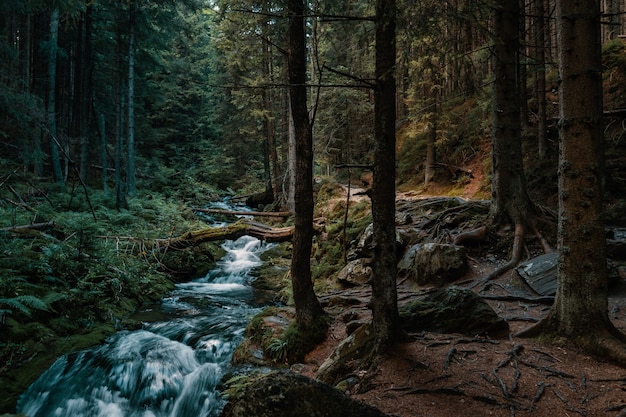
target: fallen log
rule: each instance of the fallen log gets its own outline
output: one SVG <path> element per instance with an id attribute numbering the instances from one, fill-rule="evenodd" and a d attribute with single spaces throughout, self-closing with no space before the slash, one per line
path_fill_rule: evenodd
<path id="1" fill-rule="evenodd" d="M 154 240 L 155 246 L 159 247 L 177 249 L 182 249 L 194 246 L 206 242 L 232 239 L 236 239 L 242 236 L 247 235 L 269 242 L 279 242 L 291 240 L 293 233 L 293 227 L 274 228 L 258 223 L 243 219 L 232 224 L 221 227 L 208 228 L 187 232 L 175 238 L 159 239 Z"/>
<path id="2" fill-rule="evenodd" d="M 56 224 L 52 221 L 48 222 L 33 223 L 15 226 L 0 228 L 0 231 L 5 231 L 28 230 L 43 230 L 53 228 Z"/>
<path id="3" fill-rule="evenodd" d="M 242 215 L 260 217 L 288 217 L 292 214 L 289 212 L 264 212 L 252 211 L 246 212 L 229 210 L 219 209 L 193 208 L 191 209 L 196 212 L 217 214 L 238 215 Z"/>

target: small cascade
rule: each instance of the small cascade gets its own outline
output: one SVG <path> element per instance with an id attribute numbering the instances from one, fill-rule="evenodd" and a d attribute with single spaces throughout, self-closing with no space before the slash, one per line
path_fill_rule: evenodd
<path id="1" fill-rule="evenodd" d="M 260 255 L 268 246 L 255 238 L 245 236 L 235 241 L 228 241 L 223 246 L 227 254 L 207 276 L 180 285 L 164 299 L 160 307 L 167 320 L 145 324 L 144 329 L 137 331 L 121 331 L 110 337 L 103 345 L 87 350 L 62 356 L 23 393 L 18 402 L 18 411 L 30 417 L 98 417 L 204 417 L 219 415 L 224 403 L 215 387 L 229 369 L 232 353 L 243 338 L 244 329 L 251 316 L 258 310 L 249 304 L 253 299 L 250 270 L 261 264 Z"/>

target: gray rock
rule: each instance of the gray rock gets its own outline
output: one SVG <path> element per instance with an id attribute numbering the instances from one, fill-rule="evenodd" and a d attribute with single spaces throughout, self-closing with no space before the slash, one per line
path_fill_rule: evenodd
<path id="1" fill-rule="evenodd" d="M 349 262 L 337 275 L 337 280 L 344 285 L 362 285 L 368 283 L 372 275 L 372 270 L 370 266 L 366 265 L 367 261 L 366 259 L 356 259 Z"/>
<path id="2" fill-rule="evenodd" d="M 499 336 L 508 332 L 508 323 L 497 315 L 491 307 L 479 296 L 471 290 L 452 286 L 447 288 L 438 289 L 423 299 L 413 301 L 399 308 L 401 320 L 405 329 L 411 332 L 422 331 L 430 331 L 442 333 L 459 333 L 470 336 L 482 335 Z"/>
<path id="3" fill-rule="evenodd" d="M 465 248 L 459 246 L 447 244 L 427 243 L 412 246 L 404 255 L 398 264 L 398 279 L 403 279 L 407 278 L 421 285 L 429 284 L 433 284 L 440 287 L 457 279 L 467 271 L 468 266 Z"/>

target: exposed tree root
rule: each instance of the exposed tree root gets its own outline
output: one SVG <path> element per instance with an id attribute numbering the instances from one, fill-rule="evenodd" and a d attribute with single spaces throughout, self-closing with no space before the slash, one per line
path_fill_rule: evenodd
<path id="1" fill-rule="evenodd" d="M 619 331 L 609 322 L 602 328 L 589 329 L 588 333 L 577 335 L 564 335 L 556 329 L 553 319 L 549 315 L 543 320 L 527 329 L 523 330 L 515 335 L 516 337 L 529 338 L 544 336 L 559 338 L 565 337 L 568 343 L 592 355 L 614 363 L 622 367 L 626 367 L 626 336 Z"/>
<path id="2" fill-rule="evenodd" d="M 474 244 L 482 242 L 486 240 L 487 236 L 487 226 L 483 226 L 476 229 L 461 233 L 453 239 L 453 244 L 458 245 Z"/>
<path id="3" fill-rule="evenodd" d="M 524 243 L 524 238 L 526 227 L 522 222 L 516 222 L 515 227 L 514 238 L 511 259 L 507 263 L 493 271 L 484 278 L 483 277 L 483 281 L 488 281 L 496 279 L 516 266 L 520 262 L 522 250 Z"/>

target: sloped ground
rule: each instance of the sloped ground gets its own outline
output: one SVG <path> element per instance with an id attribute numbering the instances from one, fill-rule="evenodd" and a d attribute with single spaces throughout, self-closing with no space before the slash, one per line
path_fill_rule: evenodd
<path id="1" fill-rule="evenodd" d="M 383 359 L 374 373 L 362 368 L 339 386 L 353 397 L 374 406 L 391 415 L 406 417 L 426 416 L 435 417 L 468 416 L 626 416 L 626 370 L 584 354 L 566 345 L 550 344 L 546 341 L 514 337 L 516 333 L 534 324 L 547 314 L 551 302 L 539 301 L 515 271 L 509 271 L 485 289 L 478 285 L 473 290 L 481 293 L 496 312 L 509 323 L 510 331 L 499 338 L 471 337 L 458 334 L 442 334 L 427 332 L 412 334 L 409 341 L 398 345 Z M 304 364 L 293 367 L 307 376 L 314 377 L 319 367 L 346 335 L 346 317 L 370 320 L 371 313 L 367 306 L 370 298 L 370 288 L 366 285 L 325 294 L 319 297 L 333 320 L 330 333 L 325 342 L 307 356 Z M 470 270 L 454 284 L 468 287 L 508 259 L 512 232 L 503 230 L 485 246 L 469 249 Z M 619 278 L 610 288 L 609 309 L 611 318 L 618 329 L 626 333 L 626 269 L 618 264 Z M 403 304 L 418 297 L 427 288 L 405 281 L 398 286 L 399 303 Z M 399 196 L 399 211 L 410 211 L 424 205 L 418 194 L 410 193 Z M 541 254 L 540 243 L 530 240 L 526 249 L 528 257 Z M 457 227 L 468 227 L 467 221 Z M 447 220 L 442 215 L 438 220 Z"/>
<path id="2" fill-rule="evenodd" d="M 626 370 L 590 357 L 571 348 L 543 343 L 537 340 L 516 338 L 513 334 L 531 325 L 547 313 L 549 305 L 519 301 L 488 300 L 493 309 L 510 323 L 510 333 L 498 339 L 426 332 L 411 335 L 411 341 L 399 345 L 383 359 L 377 371 L 371 375 L 365 370 L 358 371 L 352 383 L 341 386 L 353 397 L 375 406 L 388 414 L 405 417 L 426 416 L 436 417 L 469 416 L 626 416 Z M 325 343 L 309 354 L 304 366 L 298 370 L 313 378 L 317 369 L 346 334 L 343 318 L 347 310 L 363 319 L 371 317 L 366 305 L 370 290 L 364 287 L 339 292 L 322 297 L 322 301 L 342 297 L 362 302 L 345 307 L 327 305 L 326 309 L 334 318 L 330 334 Z M 611 317 L 618 329 L 626 333 L 626 286 L 623 282 L 612 288 L 610 300 Z M 485 294 L 496 298 L 500 295 L 519 294 L 520 280 L 513 271 L 500 278 Z M 404 284 L 398 288 L 400 303 L 411 300 L 420 289 Z M 475 262 L 467 278 L 474 278 L 488 272 L 491 265 Z"/>

